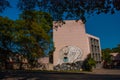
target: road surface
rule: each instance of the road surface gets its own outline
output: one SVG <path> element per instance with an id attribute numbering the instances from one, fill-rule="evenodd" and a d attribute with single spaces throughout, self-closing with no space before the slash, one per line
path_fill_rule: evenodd
<path id="1" fill-rule="evenodd" d="M 8 71 L 0 72 L 0 80 L 120 80 L 120 70 L 107 70 L 101 69 L 103 70 L 95 70 L 92 72 L 84 72 L 74 73 L 58 72 L 49 72 L 33 71 Z"/>

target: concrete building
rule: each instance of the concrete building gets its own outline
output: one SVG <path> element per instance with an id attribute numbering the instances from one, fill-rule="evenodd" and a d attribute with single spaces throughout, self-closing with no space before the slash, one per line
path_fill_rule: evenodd
<path id="1" fill-rule="evenodd" d="M 91 56 L 97 63 L 96 68 L 101 62 L 101 52 L 100 41 L 98 37 L 91 35 L 87 33 L 86 34 L 85 25 L 82 21 L 77 21 L 77 22 L 74 20 L 67 20 L 66 19 L 65 24 L 62 25 L 58 23 L 54 22 L 53 23 L 53 38 L 55 49 L 55 51 L 53 55 L 53 65 L 55 66 L 67 63 L 75 63 L 79 61 L 82 62 L 87 58 L 88 54 L 92 55 Z M 61 27 L 55 28 L 59 25 L 61 25 Z"/>

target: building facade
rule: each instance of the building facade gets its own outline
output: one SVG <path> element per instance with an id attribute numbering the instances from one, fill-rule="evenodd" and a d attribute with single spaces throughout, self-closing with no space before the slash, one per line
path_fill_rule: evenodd
<path id="1" fill-rule="evenodd" d="M 87 57 L 90 54 L 93 59 L 98 63 L 96 64 L 100 64 L 101 62 L 101 53 L 100 42 L 99 38 L 92 35 L 86 33 L 85 26 L 85 24 L 81 21 L 77 21 L 77 22 L 74 20 L 66 20 L 65 23 L 60 25 L 61 27 L 56 28 L 56 26 L 59 26 L 59 24 L 55 22 L 53 22 L 53 38 L 55 49 L 54 53 L 53 54 L 53 65 L 56 66 L 60 65 L 65 66 L 67 65 L 61 65 L 64 64 L 68 64 L 67 66 L 69 67 L 70 66 L 69 70 L 70 69 L 74 69 L 73 68 L 75 69 L 75 67 L 73 67 L 71 68 L 71 64 L 76 63 L 78 64 L 75 64 L 77 68 L 79 65 L 79 69 L 81 67 L 82 63 Z M 100 65 L 95 65 L 98 66 Z"/>

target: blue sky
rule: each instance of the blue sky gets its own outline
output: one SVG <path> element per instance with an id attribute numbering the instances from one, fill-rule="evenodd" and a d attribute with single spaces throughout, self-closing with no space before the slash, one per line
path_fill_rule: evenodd
<path id="1" fill-rule="evenodd" d="M 86 31 L 91 34 L 96 36 L 100 38 L 101 44 L 101 48 L 113 48 L 117 46 L 119 43 L 120 45 L 120 12 L 116 12 L 118 13 L 112 15 L 110 14 L 104 14 L 92 16 L 91 17 L 87 19 L 86 27 Z"/>
<path id="2" fill-rule="evenodd" d="M 101 43 L 101 47 L 102 49 L 107 48 L 113 48 L 117 46 L 119 43 L 120 45 L 120 12 L 116 12 L 118 13 L 112 15 L 110 14 L 104 14 L 91 16 L 88 18 L 86 24 L 85 22 L 86 28 L 86 32 L 92 35 L 94 35 L 100 38 Z M 0 15 L 4 16 L 8 16 L 9 18 L 14 20 L 18 19 L 18 17 L 20 13 L 18 9 L 16 9 L 16 1 L 12 2 L 11 1 L 12 8 L 8 8 L 1 14 Z"/>

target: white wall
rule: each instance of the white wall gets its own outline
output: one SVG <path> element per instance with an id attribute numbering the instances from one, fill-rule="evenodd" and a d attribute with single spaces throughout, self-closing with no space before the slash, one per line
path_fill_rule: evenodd
<path id="1" fill-rule="evenodd" d="M 82 59 L 80 60 L 84 60 L 89 53 L 90 53 L 88 40 L 87 38 L 84 23 L 83 25 L 82 21 L 75 22 L 74 20 L 69 20 L 65 21 L 65 24 L 60 27 L 58 27 L 58 30 L 55 30 L 54 28 L 53 33 L 53 39 L 55 47 L 56 48 L 53 56 L 54 58 L 53 63 L 54 61 L 54 65 L 58 65 L 57 64 L 59 57 L 59 53 L 60 49 L 64 48 L 63 47 L 71 45 L 71 46 L 75 46 L 80 48 L 83 54 Z M 53 22 L 53 28 L 56 24 Z"/>

